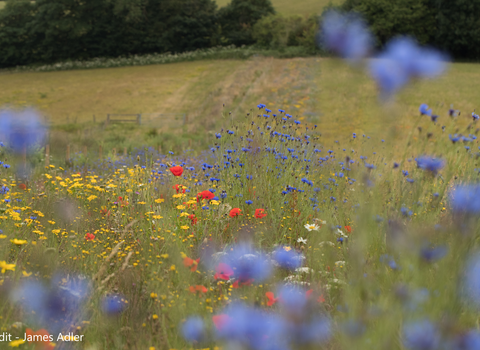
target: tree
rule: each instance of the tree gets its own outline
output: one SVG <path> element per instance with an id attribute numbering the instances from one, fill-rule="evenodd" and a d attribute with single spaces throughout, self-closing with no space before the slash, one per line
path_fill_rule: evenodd
<path id="1" fill-rule="evenodd" d="M 431 0 L 346 0 L 341 9 L 346 12 L 352 11 L 360 13 L 368 23 L 373 33 L 376 37 L 379 45 L 383 45 L 391 38 L 398 35 L 409 35 L 414 37 L 421 43 L 426 43 L 431 42 L 435 31 L 435 10 L 428 5 Z"/>
<path id="2" fill-rule="evenodd" d="M 453 57 L 465 59 L 480 59 L 480 0 L 430 0 L 430 5 L 435 11 L 436 29 L 432 43 L 450 53 Z"/>
<path id="3" fill-rule="evenodd" d="M 252 36 L 252 30 L 255 23 L 263 17 L 275 13 L 273 6 L 270 0 L 232 0 L 230 4 L 220 9 L 218 14 L 219 18 L 219 22 L 222 30 L 222 34 L 229 43 L 237 45 L 237 46 L 253 44 L 255 41 Z"/>

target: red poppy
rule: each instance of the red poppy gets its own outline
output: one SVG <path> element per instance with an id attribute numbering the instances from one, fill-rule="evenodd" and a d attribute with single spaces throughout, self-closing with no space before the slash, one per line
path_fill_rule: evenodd
<path id="1" fill-rule="evenodd" d="M 31 343 L 36 344 L 36 349 L 39 350 L 53 350 L 55 345 L 51 343 L 51 337 L 48 331 L 44 329 L 40 329 L 36 331 L 31 330 L 33 329 L 27 328 L 25 332 L 27 338 L 28 343 Z M 28 340 L 29 339 L 36 339 L 34 340 Z"/>
<path id="2" fill-rule="evenodd" d="M 110 215 L 110 211 L 106 208 L 104 208 L 100 210 L 100 212 L 103 216 L 107 216 L 108 218 Z"/>
<path id="3" fill-rule="evenodd" d="M 183 168 L 180 166 L 174 166 L 169 169 L 175 177 L 176 176 L 181 176 L 183 172 Z"/>
<path id="4" fill-rule="evenodd" d="M 218 279 L 227 280 L 227 282 L 230 278 L 231 275 L 232 277 L 234 273 L 231 267 L 228 265 L 224 263 L 220 263 L 216 268 L 215 270 L 216 272 L 214 276 L 215 281 L 216 280 Z"/>
<path id="5" fill-rule="evenodd" d="M 198 220 L 194 214 L 191 214 L 187 217 L 191 220 L 191 224 L 194 225 L 198 222 Z"/>
<path id="6" fill-rule="evenodd" d="M 27 188 L 27 186 L 25 184 L 21 183 L 17 185 L 19 186 L 18 187 L 23 190 L 26 190 Z"/>
<path id="7" fill-rule="evenodd" d="M 266 292 L 265 294 L 268 299 L 267 306 L 271 306 L 276 303 L 279 299 L 280 298 L 275 298 L 273 292 Z"/>
<path id="8" fill-rule="evenodd" d="M 220 331 L 225 328 L 225 326 L 229 323 L 231 319 L 228 315 L 224 314 L 220 314 L 218 315 L 212 316 L 212 320 L 216 328 Z"/>
<path id="9" fill-rule="evenodd" d="M 308 299 L 313 292 L 313 289 L 311 289 L 305 292 L 306 299 L 307 297 Z"/>
<path id="10" fill-rule="evenodd" d="M 195 286 L 190 286 L 189 288 L 190 292 L 194 293 L 198 292 L 203 293 L 207 293 L 208 289 L 205 286 L 201 285 L 197 285 Z"/>
<path id="11" fill-rule="evenodd" d="M 211 200 L 216 196 L 213 193 L 207 190 L 206 190 L 197 194 L 197 202 L 198 202 L 203 199 Z"/>
<path id="12" fill-rule="evenodd" d="M 322 303 L 326 302 L 325 301 L 325 299 L 323 295 L 323 294 L 322 294 L 318 297 L 317 302 Z"/>
<path id="13" fill-rule="evenodd" d="M 200 260 L 201 259 L 194 260 L 188 257 L 186 257 L 183 259 L 183 263 L 185 267 L 190 267 L 190 269 L 193 273 L 194 272 L 197 270 L 198 264 Z"/>
<path id="14" fill-rule="evenodd" d="M 118 198 L 118 202 L 122 205 L 120 206 L 123 207 L 129 204 L 128 201 L 124 200 L 120 195 Z"/>
<path id="15" fill-rule="evenodd" d="M 241 209 L 237 208 L 234 208 L 230 210 L 229 215 L 229 216 L 233 218 L 234 217 L 235 217 L 243 214 L 241 214 Z"/>
<path id="16" fill-rule="evenodd" d="M 90 233 L 88 233 L 85 235 L 85 239 L 88 240 L 93 240 L 95 239 L 95 235 Z"/>
<path id="17" fill-rule="evenodd" d="M 349 225 L 345 226 L 345 230 L 349 233 L 353 232 L 352 231 L 352 230 L 351 226 L 347 226 Z"/>
<path id="18" fill-rule="evenodd" d="M 239 288 L 241 286 L 249 286 L 253 283 L 254 279 L 249 279 L 245 281 L 238 281 L 240 280 L 235 281 L 232 285 L 233 288 Z"/>
<path id="19" fill-rule="evenodd" d="M 261 219 L 262 218 L 268 215 L 266 214 L 264 209 L 256 209 L 255 212 L 255 218 Z"/>
<path id="20" fill-rule="evenodd" d="M 179 185 L 177 184 L 171 187 L 175 189 L 177 194 L 178 194 L 181 189 L 182 193 L 185 193 L 186 191 L 185 187 L 183 185 Z"/>

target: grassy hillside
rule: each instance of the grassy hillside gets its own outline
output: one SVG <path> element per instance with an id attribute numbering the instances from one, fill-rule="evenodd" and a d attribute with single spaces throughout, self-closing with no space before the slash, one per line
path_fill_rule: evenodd
<path id="1" fill-rule="evenodd" d="M 308 121 L 321 124 L 327 130 L 335 130 L 339 127 L 349 130 L 357 129 L 375 118 L 390 119 L 395 115 L 395 123 L 402 123 L 415 114 L 419 104 L 424 102 L 434 106 L 443 106 L 444 111 L 453 102 L 457 108 L 469 113 L 474 109 L 475 93 L 480 75 L 480 65 L 459 63 L 452 65 L 450 71 L 438 80 L 421 82 L 411 85 L 398 96 L 396 102 L 384 108 L 378 104 L 375 84 L 361 71 L 355 70 L 334 59 L 312 58 L 284 59 L 257 58 L 245 61 L 237 60 L 203 61 L 136 67 L 42 73 L 19 73 L 2 75 L 3 90 L 0 94 L 0 105 L 9 104 L 15 106 L 35 106 L 55 124 L 91 121 L 95 115 L 97 121 L 105 119 L 107 113 L 144 113 L 143 121 L 158 121 L 156 117 L 147 114 L 174 113 L 186 113 L 193 129 L 198 122 L 210 129 L 220 119 L 224 103 L 226 111 L 238 117 L 262 101 L 273 107 L 282 107 Z M 168 127 L 172 122 L 164 118 L 159 126 Z"/>
<path id="2" fill-rule="evenodd" d="M 287 14 L 298 14 L 307 15 L 317 13 L 321 13 L 322 9 L 331 2 L 334 4 L 342 3 L 342 0 L 302 0 L 298 1 L 282 0 L 271 0 L 273 5 L 278 13 Z M 219 7 L 227 5 L 231 0 L 216 0 Z"/>

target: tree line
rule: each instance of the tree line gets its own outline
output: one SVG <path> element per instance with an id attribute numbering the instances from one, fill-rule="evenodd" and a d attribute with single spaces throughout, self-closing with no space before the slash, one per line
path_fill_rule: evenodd
<path id="1" fill-rule="evenodd" d="M 0 68 L 22 65 L 50 63 L 72 60 L 82 60 L 98 57 L 113 57 L 153 53 L 177 53 L 224 45 L 255 45 L 281 50 L 290 46 L 300 46 L 310 53 L 318 53 L 318 27 L 322 17 L 277 14 L 270 0 L 233 0 L 226 6 L 219 9 L 214 0 L 35 0 L 8 0 L 4 9 L 0 10 Z M 480 0 L 345 0 L 341 6 L 328 6 L 324 12 L 334 8 L 340 11 L 351 11 L 360 13 L 367 21 L 376 37 L 378 47 L 382 46 L 392 37 L 402 34 L 414 35 L 421 43 L 436 46 L 450 53 L 454 58 L 469 59 L 480 59 Z"/>

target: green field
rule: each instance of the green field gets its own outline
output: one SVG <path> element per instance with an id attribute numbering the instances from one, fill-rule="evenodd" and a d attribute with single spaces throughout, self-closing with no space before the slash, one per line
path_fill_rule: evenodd
<path id="1" fill-rule="evenodd" d="M 387 120 L 398 129 L 408 124 L 417 113 L 420 103 L 429 103 L 442 118 L 452 103 L 466 114 L 473 112 L 477 82 L 480 78 L 480 65 L 460 63 L 452 65 L 448 73 L 437 80 L 413 83 L 398 95 L 396 101 L 384 106 L 378 104 L 376 88 L 373 81 L 361 71 L 352 69 L 335 59 L 319 58 L 278 59 L 268 58 L 255 58 L 246 61 L 238 60 L 202 61 L 135 67 L 41 73 L 25 73 L 3 74 L 2 81 L 4 88 L 0 95 L 0 105 L 31 106 L 37 108 L 55 124 L 90 122 L 95 114 L 97 121 L 104 120 L 109 113 L 143 113 L 143 122 L 165 130 L 178 126 L 179 122 L 171 118 L 158 118 L 157 114 L 184 113 L 188 116 L 188 128 L 194 130 L 199 124 L 210 130 L 216 127 L 221 119 L 222 112 L 232 112 L 233 117 L 240 117 L 259 103 L 264 102 L 274 108 L 283 108 L 305 121 L 319 124 L 327 136 L 339 130 L 347 132 L 360 129 L 366 132 L 376 132 L 378 120 Z"/>
<path id="2" fill-rule="evenodd" d="M 308 15 L 321 13 L 323 8 L 330 3 L 337 4 L 343 2 L 340 0 L 303 0 L 299 1 L 281 0 L 272 0 L 272 3 L 277 12 L 285 15 L 294 14 Z M 220 8 L 228 4 L 231 0 L 215 0 Z"/>

